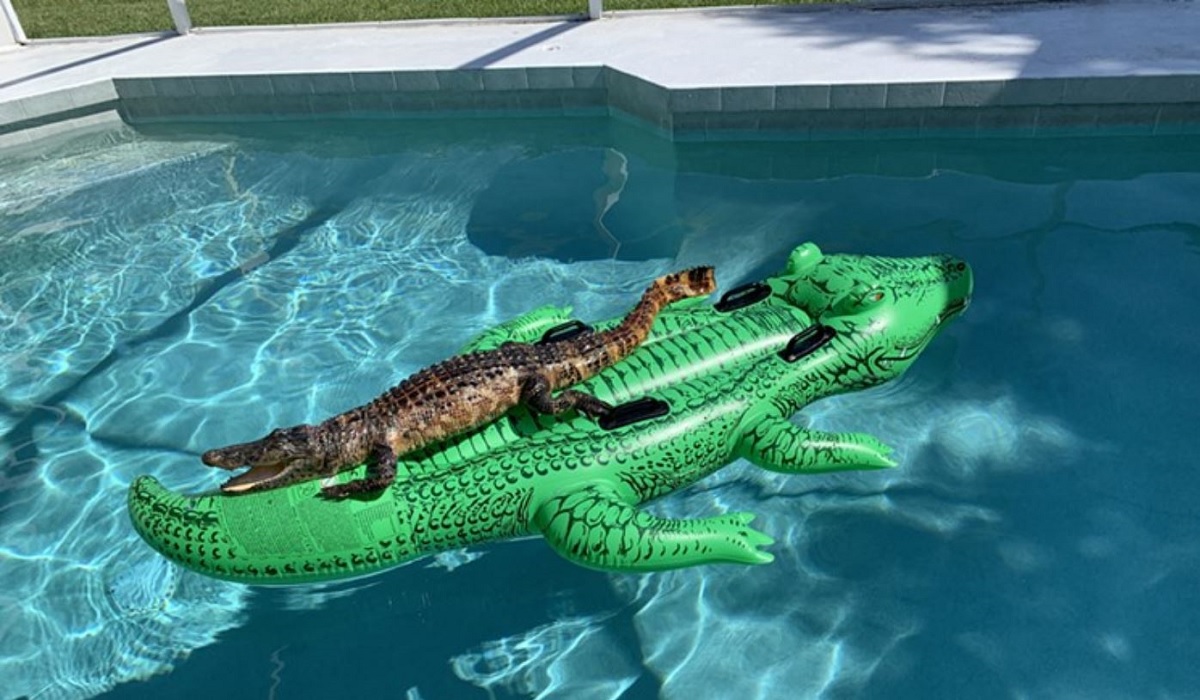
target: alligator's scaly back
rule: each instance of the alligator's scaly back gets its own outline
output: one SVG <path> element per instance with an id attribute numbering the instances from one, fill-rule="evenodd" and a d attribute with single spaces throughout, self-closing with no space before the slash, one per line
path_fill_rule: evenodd
<path id="1" fill-rule="evenodd" d="M 235 493 L 258 491 L 333 475 L 367 461 L 370 467 L 367 478 L 326 488 L 323 494 L 335 498 L 383 488 L 393 482 L 398 457 L 495 420 L 521 401 L 540 412 L 557 414 L 574 408 L 593 418 L 606 414 L 612 407 L 590 395 L 568 389 L 555 396 L 550 393 L 585 380 L 624 358 L 646 339 L 660 310 L 675 301 L 711 293 L 716 286 L 712 267 L 701 267 L 666 275 L 654 281 L 628 316 L 613 329 L 543 345 L 509 343 L 493 350 L 457 356 L 422 370 L 369 403 L 333 417 L 316 426 L 303 425 L 274 431 L 260 440 L 212 450 L 201 456 L 206 465 L 229 469 L 250 465 L 251 470 L 226 482 L 221 489 Z"/>

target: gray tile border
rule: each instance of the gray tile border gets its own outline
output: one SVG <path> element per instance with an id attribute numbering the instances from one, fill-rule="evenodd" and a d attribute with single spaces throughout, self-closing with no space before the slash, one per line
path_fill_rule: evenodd
<path id="1" fill-rule="evenodd" d="M 351 75 L 347 73 L 316 73 L 309 76 L 311 82 L 313 95 L 346 95 L 354 91 Z"/>
<path id="2" fill-rule="evenodd" d="M 831 85 L 830 102 L 830 107 L 834 109 L 867 109 L 882 108 L 886 105 L 887 85 L 879 84 L 859 85 L 853 84 Z"/>
<path id="3" fill-rule="evenodd" d="M 775 109 L 782 110 L 828 109 L 831 105 L 831 95 L 832 85 L 810 85 L 808 86 L 776 86 L 775 91 Z"/>
<path id="4" fill-rule="evenodd" d="M 1007 85 L 1007 81 L 969 81 L 965 82 L 950 82 L 946 84 L 942 107 L 979 107 L 996 103 L 999 97 L 1004 91 Z"/>
<path id="5" fill-rule="evenodd" d="M 771 86 L 763 86 L 759 87 L 736 87 L 720 88 L 720 107 L 722 111 L 733 112 L 768 111 L 775 109 L 775 88 Z"/>
<path id="6" fill-rule="evenodd" d="M 564 89 L 574 87 L 575 76 L 572 67 L 531 67 L 525 69 L 527 73 L 528 87 L 536 89 Z"/>
<path id="7" fill-rule="evenodd" d="M 885 107 L 890 108 L 926 108 L 942 106 L 946 85 L 941 82 L 927 82 L 925 83 L 899 83 L 886 85 Z"/>
<path id="8" fill-rule="evenodd" d="M 669 90 L 668 95 L 667 106 L 669 111 L 675 114 L 693 112 L 716 112 L 721 110 L 721 90 L 709 88 L 693 89 Z"/>
<path id="9" fill-rule="evenodd" d="M 147 78 L 118 78 L 113 81 L 118 97 L 123 100 L 125 99 L 150 98 L 155 96 L 152 79 Z"/>
<path id="10" fill-rule="evenodd" d="M 151 79 L 153 89 L 156 96 L 169 98 L 192 97 L 196 95 L 195 91 L 190 78 L 186 77 L 171 77 L 169 78 L 155 78 Z"/>
<path id="11" fill-rule="evenodd" d="M 479 91 L 483 89 L 482 69 L 473 69 L 469 70 L 440 70 L 435 72 L 439 90 L 451 92 L 462 92 Z"/>
<path id="12" fill-rule="evenodd" d="M 976 124 L 978 128 L 978 135 L 982 137 L 995 136 L 999 137 L 1018 136 L 1032 136 L 1036 130 L 1039 107 L 1031 106 L 1014 106 L 982 109 L 977 116 Z"/>
<path id="13" fill-rule="evenodd" d="M 920 135 L 923 118 L 921 111 L 916 109 L 883 109 L 879 110 L 864 110 L 864 127 L 868 130 L 884 133 L 889 137 L 900 138 L 916 137 Z"/>
<path id="14" fill-rule="evenodd" d="M 524 68 L 503 68 L 501 69 L 485 69 L 482 75 L 483 89 L 488 90 L 524 90 L 530 88 L 528 76 Z"/>
<path id="15" fill-rule="evenodd" d="M 439 89 L 438 79 L 436 73 L 430 70 L 417 70 L 413 71 L 394 71 L 393 76 L 397 91 L 435 91 Z"/>
<path id="16" fill-rule="evenodd" d="M 310 95 L 315 93 L 310 74 L 277 74 L 269 76 L 272 95 L 281 96 Z"/>
<path id="17" fill-rule="evenodd" d="M 351 73 L 352 91 L 356 93 L 383 93 L 395 91 L 396 87 L 395 73 L 390 71 Z"/>
<path id="18" fill-rule="evenodd" d="M 1037 133 L 1041 134 L 1056 129 L 1060 130 L 1064 128 L 1079 129 L 1093 128 L 1097 125 L 1098 109 L 1093 105 L 1056 105 L 1040 107 L 1038 112 L 1037 127 Z"/>
<path id="19" fill-rule="evenodd" d="M 200 97 L 232 97 L 234 94 L 233 86 L 229 76 L 219 75 L 215 76 L 200 76 L 192 78 L 192 86 L 196 95 Z"/>
<path id="20" fill-rule="evenodd" d="M 993 98 L 993 104 L 1005 106 L 1033 106 L 1061 104 L 1066 83 L 1066 79 L 1056 78 L 1043 78 L 1039 79 L 1018 79 L 1004 82 L 999 91 Z"/>
<path id="21" fill-rule="evenodd" d="M 267 96 L 275 94 L 271 83 L 270 76 L 264 75 L 235 75 L 230 77 L 231 86 L 235 96 Z"/>
<path id="22" fill-rule="evenodd" d="M 572 85 L 576 88 L 592 89 L 605 87 L 605 75 L 606 69 L 601 66 L 578 66 L 572 68 Z"/>
<path id="23" fill-rule="evenodd" d="M 0 133 L 15 133 L 59 122 L 84 123 L 78 120 L 107 106 L 132 123 L 177 118 L 254 118 L 350 115 L 355 112 L 380 115 L 448 110 L 476 113 L 522 110 L 545 114 L 629 114 L 653 130 L 687 140 L 702 138 L 751 138 L 750 132 L 787 131 L 789 138 L 858 139 L 866 129 L 876 138 L 906 138 L 922 135 L 1004 137 L 1058 134 L 1067 129 L 1095 129 L 1108 133 L 1150 134 L 1191 133 L 1200 129 L 1200 75 L 1128 76 L 1105 78 L 1047 78 L 998 81 L 939 82 L 842 85 L 742 86 L 669 90 L 652 82 L 603 66 L 252 75 L 208 75 L 107 80 L 15 101 L 0 102 Z"/>

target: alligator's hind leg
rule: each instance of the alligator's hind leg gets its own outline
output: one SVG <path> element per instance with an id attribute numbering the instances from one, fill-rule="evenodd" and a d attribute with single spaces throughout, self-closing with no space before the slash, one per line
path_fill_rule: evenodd
<path id="1" fill-rule="evenodd" d="M 758 548 L 773 543 L 771 538 L 749 527 L 754 514 L 738 513 L 698 520 L 665 520 L 638 510 L 610 486 L 594 483 L 547 500 L 537 509 L 534 520 L 536 526 L 555 550 L 567 559 L 592 568 L 620 571 L 655 571 L 708 563 L 764 564 L 773 560 L 773 556 Z"/>
<path id="2" fill-rule="evenodd" d="M 778 416 L 767 416 L 748 430 L 741 438 L 741 452 L 750 461 L 768 470 L 787 473 L 816 473 L 847 470 L 889 468 L 897 463 L 890 458 L 891 448 L 869 434 L 859 433 L 830 433 L 803 429 Z"/>
<path id="3" fill-rule="evenodd" d="M 374 447 L 367 464 L 367 472 L 364 478 L 339 484 L 323 487 L 321 492 L 326 499 L 339 500 L 356 494 L 380 491 L 391 485 L 395 479 L 396 471 L 397 456 L 390 446 L 383 444 L 379 444 Z"/>
<path id="4" fill-rule="evenodd" d="M 525 382 L 521 395 L 522 401 L 540 413 L 558 414 L 574 408 L 591 418 L 596 419 L 611 413 L 613 406 L 589 394 L 571 389 L 564 390 L 556 396 L 552 396 L 549 382 L 542 376 L 536 375 Z"/>

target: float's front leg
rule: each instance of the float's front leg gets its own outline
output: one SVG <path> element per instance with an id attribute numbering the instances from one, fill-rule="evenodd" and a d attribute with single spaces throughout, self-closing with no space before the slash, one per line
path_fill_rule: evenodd
<path id="1" fill-rule="evenodd" d="M 891 448 L 873 436 L 863 433 L 832 433 L 803 429 L 778 416 L 767 416 L 749 428 L 741 439 L 741 454 L 758 466 L 773 471 L 787 473 L 816 473 L 851 470 L 886 468 L 896 466 L 896 462 L 890 458 Z"/>
<path id="2" fill-rule="evenodd" d="M 773 555 L 758 548 L 774 543 L 771 538 L 749 527 L 754 514 L 738 513 L 698 520 L 671 520 L 658 518 L 635 508 L 610 486 L 594 483 L 549 499 L 536 510 L 535 524 L 552 547 L 568 560 L 593 568 L 617 571 L 656 571 L 710 563 L 764 564 L 773 561 Z"/>

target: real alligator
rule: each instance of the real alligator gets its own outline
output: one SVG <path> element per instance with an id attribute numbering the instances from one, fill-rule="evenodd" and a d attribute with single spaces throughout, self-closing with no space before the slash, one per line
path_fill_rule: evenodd
<path id="1" fill-rule="evenodd" d="M 138 477 L 129 488 L 129 506 L 136 531 L 173 562 L 218 578 L 261 584 L 289 584 L 360 576 L 444 550 L 520 536 L 541 535 L 557 553 L 581 565 L 605 570 L 648 571 L 711 563 L 763 564 L 772 560 L 770 537 L 750 527 L 752 513 L 725 513 L 697 519 L 667 519 L 648 513 L 641 505 L 695 483 L 740 457 L 771 471 L 793 474 L 894 467 L 890 448 L 869 434 L 823 432 L 798 426 L 789 419 L 807 405 L 825 397 L 877 385 L 900 376 L 970 299 L 973 274 L 964 262 L 948 256 L 901 258 L 824 254 L 810 243 L 792 252 L 786 270 L 761 282 L 730 291 L 714 306 L 690 299 L 660 313 L 646 342 L 621 363 L 607 368 L 579 387 L 616 407 L 610 416 L 625 417 L 606 426 L 577 415 L 546 416 L 517 407 L 505 417 L 470 433 L 427 447 L 399 462 L 397 479 L 379 498 L 332 501 L 313 497 L 319 488 L 312 482 L 236 497 L 213 493 L 191 496 L 170 492 L 151 476 Z M 569 311 L 547 307 L 488 332 L 468 349 L 477 350 L 530 340 L 568 318 Z"/>
<path id="2" fill-rule="evenodd" d="M 303 425 L 277 429 L 259 440 L 208 450 L 201 456 L 204 464 L 229 470 L 249 465 L 251 469 L 226 481 L 221 488 L 228 493 L 246 493 L 282 487 L 300 481 L 326 478 L 366 462 L 370 466 L 363 478 L 322 488 L 325 498 L 338 499 L 358 493 L 380 491 L 394 482 L 398 458 L 495 420 L 521 401 L 541 413 L 558 414 L 574 409 L 595 420 L 607 414 L 613 407 L 587 393 L 567 388 L 556 395 L 551 392 L 577 384 L 628 356 L 646 338 L 658 313 L 670 303 L 711 293 L 716 286 L 712 267 L 699 267 L 658 277 L 646 290 L 637 305 L 616 327 L 600 332 L 587 332 L 556 342 L 537 344 L 511 341 L 493 349 L 457 355 L 418 372 L 369 403 L 341 413 L 317 425 Z"/>

